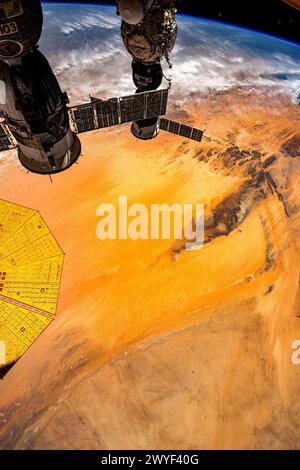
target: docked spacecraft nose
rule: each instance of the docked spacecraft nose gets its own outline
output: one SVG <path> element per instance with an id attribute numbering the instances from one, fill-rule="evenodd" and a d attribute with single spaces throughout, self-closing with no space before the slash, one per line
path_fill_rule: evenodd
<path id="1" fill-rule="evenodd" d="M 80 143 L 77 137 L 70 129 L 66 95 L 62 92 L 46 58 L 36 49 L 21 57 L 17 63 L 12 65 L 2 62 L 0 79 L 5 83 L 6 87 L 5 103 L 0 103 L 0 109 L 8 127 L 18 144 L 20 161 L 29 171 L 45 174 L 55 173 L 64 170 L 73 164 L 80 154 Z"/>
<path id="2" fill-rule="evenodd" d="M 159 127 L 159 119 L 157 118 L 150 118 L 152 119 L 147 119 L 139 121 L 133 122 L 131 127 L 131 131 L 134 136 L 139 139 L 144 140 L 149 140 L 154 138 L 158 135 L 160 130 Z"/>
<path id="3" fill-rule="evenodd" d="M 0 1 L 0 59 L 5 60 L 13 59 L 27 53 L 33 47 L 37 44 L 41 34 L 43 21 L 41 5 L 40 0 L 16 0 L 12 1 Z"/>
<path id="4" fill-rule="evenodd" d="M 118 5 L 118 12 L 123 20 L 128 24 L 134 25 L 140 23 L 143 19 L 146 14 L 155 2 L 155 0 L 119 0 Z"/>

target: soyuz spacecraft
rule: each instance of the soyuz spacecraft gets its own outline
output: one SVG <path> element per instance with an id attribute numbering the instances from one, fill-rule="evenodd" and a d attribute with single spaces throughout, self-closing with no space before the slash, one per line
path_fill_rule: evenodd
<path id="1" fill-rule="evenodd" d="M 67 95 L 62 92 L 47 60 L 37 48 L 37 44 L 41 35 L 43 19 L 40 0 L 15 0 L 0 2 L 0 110 L 3 121 L 0 131 L 1 150 L 17 147 L 20 162 L 30 171 L 41 173 L 50 173 L 67 168 L 79 157 L 81 148 L 79 140 L 75 133 L 71 131 L 67 106 Z"/>
<path id="2" fill-rule="evenodd" d="M 88 103 L 74 107 L 68 107 L 68 95 L 62 91 L 54 74 L 47 60 L 37 47 L 42 30 L 43 18 L 40 0 L 0 0 L 0 118 L 0 151 L 16 148 L 20 162 L 29 171 L 41 174 L 53 174 L 67 169 L 77 160 L 81 152 L 81 146 L 77 134 L 106 127 L 132 122 L 131 130 L 135 137 L 146 140 L 156 137 L 160 129 L 201 142 L 203 131 L 160 117 L 166 114 L 169 89 L 158 89 L 164 78 L 161 63 L 164 58 L 170 66 L 170 54 L 175 44 L 177 33 L 175 1 L 165 0 L 117 0 L 117 13 L 122 19 L 121 32 L 125 48 L 132 57 L 132 77 L 137 90 L 134 95 L 105 100 L 94 98 Z"/>

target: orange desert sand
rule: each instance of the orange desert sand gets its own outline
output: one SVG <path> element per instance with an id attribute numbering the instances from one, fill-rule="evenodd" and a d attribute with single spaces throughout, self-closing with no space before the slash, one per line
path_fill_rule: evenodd
<path id="1" fill-rule="evenodd" d="M 300 367 L 292 363 L 292 343 L 300 337 L 299 253 L 300 243 L 300 109 L 282 95 L 275 99 L 246 88 L 217 94 L 189 104 L 186 115 L 174 107 L 170 116 L 207 129 L 207 138 L 200 144 L 162 133 L 152 142 L 136 141 L 126 126 L 81 136 L 83 157 L 67 172 L 49 178 L 26 173 L 17 162 L 2 167 L 0 197 L 15 203 L 38 209 L 66 253 L 57 318 L 0 384 L 0 448 L 7 449 L 91 449 L 300 448 Z M 198 251 L 186 251 L 174 241 L 100 241 L 96 236 L 96 209 L 101 202 L 117 204 L 119 195 L 128 195 L 129 203 L 205 203 L 205 247 Z"/>

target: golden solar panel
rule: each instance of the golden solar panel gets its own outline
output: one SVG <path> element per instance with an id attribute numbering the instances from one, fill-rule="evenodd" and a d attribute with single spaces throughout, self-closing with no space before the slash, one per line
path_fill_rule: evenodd
<path id="1" fill-rule="evenodd" d="M 62 250 L 39 213 L 40 212 L 0 200 L 0 378 L 2 378 L 43 332 L 55 317 L 60 286 L 64 255 Z"/>

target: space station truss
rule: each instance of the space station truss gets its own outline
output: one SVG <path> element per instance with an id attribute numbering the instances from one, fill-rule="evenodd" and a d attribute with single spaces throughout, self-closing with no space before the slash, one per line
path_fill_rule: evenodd
<path id="1" fill-rule="evenodd" d="M 89 131 L 141 120 L 158 117 L 166 114 L 167 110 L 168 96 L 169 88 L 160 90 L 145 92 L 119 98 L 113 98 L 105 101 L 95 98 L 91 98 L 91 102 L 70 108 L 70 115 L 77 133 L 80 133 Z"/>
<path id="2" fill-rule="evenodd" d="M 60 286 L 64 255 L 62 250 L 39 213 L 40 212 L 0 200 L 0 380 L 4 376 L 45 330 L 55 317 Z"/>
<path id="3" fill-rule="evenodd" d="M 190 139 L 200 142 L 201 142 L 203 137 L 204 131 L 178 122 L 163 118 L 160 118 L 160 129 L 170 133 L 184 137 Z"/>

